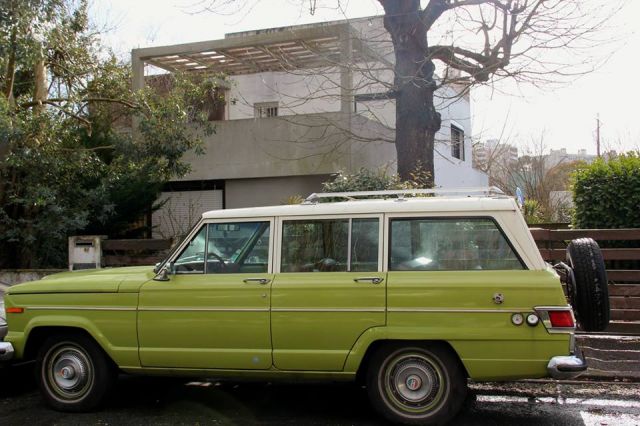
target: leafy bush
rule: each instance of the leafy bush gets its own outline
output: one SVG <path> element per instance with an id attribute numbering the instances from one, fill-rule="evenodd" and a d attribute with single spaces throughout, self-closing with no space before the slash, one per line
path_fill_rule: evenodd
<path id="1" fill-rule="evenodd" d="M 389 175 L 383 170 L 370 170 L 362 168 L 360 170 L 352 174 L 341 171 L 334 175 L 331 180 L 323 183 L 323 190 L 326 192 L 341 192 L 364 191 L 410 189 L 429 188 L 429 174 L 421 170 L 412 173 L 412 179 L 408 181 L 402 181 L 398 175 Z"/>
<path id="2" fill-rule="evenodd" d="M 540 204 L 537 200 L 533 199 L 526 199 L 522 207 L 522 212 L 526 220 L 527 224 L 537 224 L 547 222 L 549 222 L 544 214 Z"/>
<path id="3" fill-rule="evenodd" d="M 573 178 L 573 194 L 575 206 L 574 227 L 579 228 L 640 228 L 640 160 L 639 153 L 633 152 L 608 160 L 599 159 L 590 165 L 582 167 L 575 172 Z"/>

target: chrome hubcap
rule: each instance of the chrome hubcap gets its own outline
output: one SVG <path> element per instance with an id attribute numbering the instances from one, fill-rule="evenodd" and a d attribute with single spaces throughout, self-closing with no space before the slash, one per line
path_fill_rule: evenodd
<path id="1" fill-rule="evenodd" d="M 90 360 L 86 354 L 81 350 L 75 347 L 65 346 L 53 350 L 48 358 L 46 374 L 52 391 L 65 399 L 76 399 L 84 395 L 90 387 L 93 380 L 92 365 Z"/>
<path id="2" fill-rule="evenodd" d="M 399 396 L 409 402 L 415 403 L 422 401 L 430 395 L 437 381 L 435 374 L 431 366 L 425 363 L 421 360 L 412 358 L 397 364 L 394 373 L 393 385 Z"/>
<path id="3" fill-rule="evenodd" d="M 395 405 L 404 410 L 419 413 L 432 409 L 442 399 L 442 377 L 440 371 L 430 358 L 418 353 L 407 353 L 390 362 L 384 376 L 388 396 Z"/>

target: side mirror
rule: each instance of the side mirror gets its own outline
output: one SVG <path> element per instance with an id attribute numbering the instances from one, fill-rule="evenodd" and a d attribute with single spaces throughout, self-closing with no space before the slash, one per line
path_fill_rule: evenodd
<path id="1" fill-rule="evenodd" d="M 153 279 L 156 281 L 170 281 L 169 274 L 170 276 L 172 269 L 173 271 L 173 264 L 167 264 L 161 269 Z"/>

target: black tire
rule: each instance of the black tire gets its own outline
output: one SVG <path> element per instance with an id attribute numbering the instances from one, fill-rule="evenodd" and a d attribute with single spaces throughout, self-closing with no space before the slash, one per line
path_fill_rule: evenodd
<path id="1" fill-rule="evenodd" d="M 570 242 L 567 248 L 567 262 L 573 271 L 574 281 L 570 296 L 571 302 L 575 310 L 577 319 L 583 330 L 588 331 L 602 331 L 608 326 L 610 318 L 610 312 L 607 275 L 602 254 L 598 245 L 592 238 L 580 238 Z"/>
<path id="2" fill-rule="evenodd" d="M 414 344 L 395 344 L 382 347 L 372 356 L 367 375 L 367 389 L 372 406 L 390 421 L 411 425 L 438 425 L 445 424 L 457 415 L 464 403 L 467 391 L 466 377 L 459 359 L 450 349 L 443 345 L 433 345 L 425 346 Z"/>
<path id="3" fill-rule="evenodd" d="M 90 411 L 99 407 L 114 386 L 117 378 L 117 370 L 112 362 L 94 340 L 87 336 L 80 334 L 51 335 L 41 346 L 37 359 L 36 374 L 41 392 L 47 404 L 55 410 L 67 412 L 81 412 Z"/>

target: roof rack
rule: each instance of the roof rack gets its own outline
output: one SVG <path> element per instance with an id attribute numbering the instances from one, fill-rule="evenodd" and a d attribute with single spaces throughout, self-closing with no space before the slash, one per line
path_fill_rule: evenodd
<path id="1" fill-rule="evenodd" d="M 319 202 L 319 200 L 329 198 L 343 198 L 347 200 L 356 200 L 362 197 L 385 199 L 393 196 L 396 198 L 401 199 L 408 195 L 411 196 L 421 195 L 444 196 L 456 196 L 460 197 L 483 196 L 487 197 L 496 196 L 507 196 L 502 190 L 494 186 L 489 187 L 454 188 L 420 189 L 392 190 L 368 191 L 340 192 L 318 193 L 312 193 L 304 200 L 303 204 L 311 204 Z"/>

